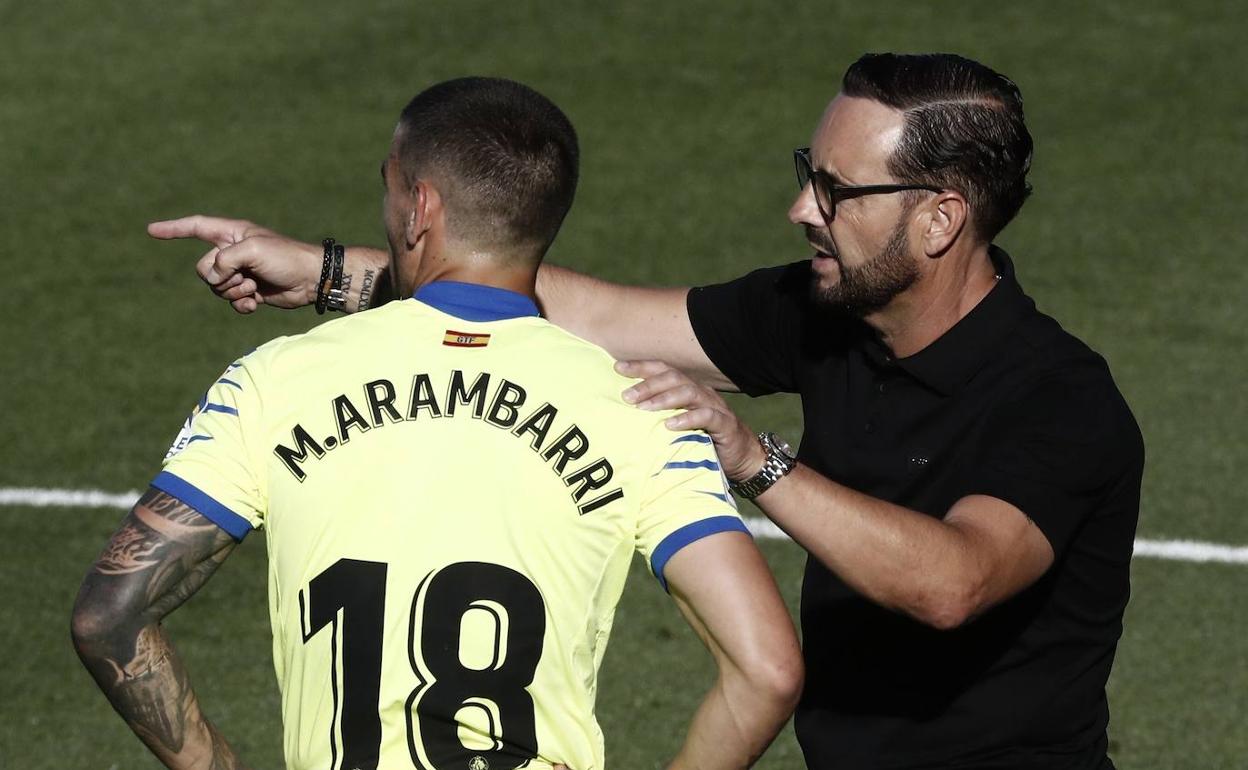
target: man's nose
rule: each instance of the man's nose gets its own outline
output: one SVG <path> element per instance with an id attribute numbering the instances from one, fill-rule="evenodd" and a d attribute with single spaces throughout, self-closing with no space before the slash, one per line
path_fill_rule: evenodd
<path id="1" fill-rule="evenodd" d="M 791 223 L 822 227 L 826 225 L 815 200 L 812 184 L 808 183 L 801 190 L 788 211 L 788 218 Z"/>

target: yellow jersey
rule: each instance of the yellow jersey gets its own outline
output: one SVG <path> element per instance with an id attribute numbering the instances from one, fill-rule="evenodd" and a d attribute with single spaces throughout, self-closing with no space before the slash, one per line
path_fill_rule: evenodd
<path id="1" fill-rule="evenodd" d="M 674 413 L 641 411 L 619 396 L 634 381 L 618 375 L 607 352 L 540 319 L 532 299 L 503 289 L 439 281 L 421 288 L 413 298 L 321 325 L 307 334 L 276 339 L 230 365 L 188 419 L 152 485 L 183 501 L 239 539 L 253 528 L 265 532 L 274 661 L 281 693 L 285 756 L 289 768 L 344 769 L 506 770 L 564 763 L 578 770 L 604 767 L 603 737 L 593 714 L 597 674 L 634 550 L 644 554 L 660 583 L 670 555 L 702 536 L 745 528 L 734 507 L 709 437 L 699 432 L 672 432 L 662 422 Z"/>

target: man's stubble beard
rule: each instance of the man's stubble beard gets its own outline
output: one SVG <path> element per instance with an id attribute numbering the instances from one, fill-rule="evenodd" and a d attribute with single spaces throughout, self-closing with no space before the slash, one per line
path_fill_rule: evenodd
<path id="1" fill-rule="evenodd" d="M 859 318 L 885 307 L 892 299 L 912 286 L 919 277 L 919 271 L 909 254 L 908 236 L 905 227 L 904 213 L 899 219 L 885 245 L 872 259 L 856 267 L 846 266 L 839 256 L 835 257 L 839 268 L 840 277 L 836 284 L 823 287 L 821 275 L 812 275 L 811 297 L 816 305 Z M 807 227 L 808 240 L 829 255 L 836 253 L 826 229 Z"/>

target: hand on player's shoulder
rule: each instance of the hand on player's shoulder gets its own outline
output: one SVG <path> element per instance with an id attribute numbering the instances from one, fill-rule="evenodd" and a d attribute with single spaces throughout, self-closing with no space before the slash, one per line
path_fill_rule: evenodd
<path id="1" fill-rule="evenodd" d="M 677 410 L 681 413 L 666 419 L 665 424 L 670 430 L 703 430 L 712 438 L 723 469 L 728 478 L 735 480 L 750 477 L 761 463 L 759 457 L 761 450 L 755 435 L 736 415 L 717 391 L 695 381 L 684 373 L 661 361 L 621 361 L 616 364 L 617 373 L 643 380 L 622 392 L 624 400 L 648 411 Z"/>

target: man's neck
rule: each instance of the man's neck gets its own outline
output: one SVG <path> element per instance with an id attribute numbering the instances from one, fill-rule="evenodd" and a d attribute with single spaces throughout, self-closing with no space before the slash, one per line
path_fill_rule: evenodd
<path id="1" fill-rule="evenodd" d="M 426 258 L 417 274 L 413 292 L 422 286 L 438 281 L 453 281 L 499 288 L 515 292 L 536 300 L 536 266 L 516 266 L 488 254 L 475 253 L 471 255 L 452 259 Z"/>
<path id="2" fill-rule="evenodd" d="M 886 307 L 865 317 L 864 321 L 877 331 L 881 340 L 897 358 L 904 358 L 921 351 L 948 331 L 970 312 L 992 289 L 996 282 L 996 271 L 988 255 L 988 248 L 986 244 L 958 259 L 955 254 L 946 254 L 933 270 L 922 276 L 911 288 L 894 298 Z"/>

